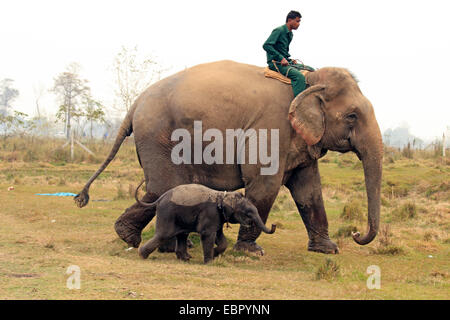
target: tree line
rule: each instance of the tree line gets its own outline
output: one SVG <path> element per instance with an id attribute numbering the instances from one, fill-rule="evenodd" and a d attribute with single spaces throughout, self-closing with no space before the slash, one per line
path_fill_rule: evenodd
<path id="1" fill-rule="evenodd" d="M 160 79 L 161 74 L 164 70 L 155 58 L 148 55 L 143 57 L 139 54 L 137 46 L 130 48 L 122 46 L 121 50 L 115 55 L 111 68 L 113 72 L 114 87 L 114 105 L 108 107 L 101 101 L 93 96 L 88 80 L 81 77 L 80 72 L 81 66 L 74 62 L 67 66 L 66 70 L 54 76 L 53 86 L 46 91 L 54 95 L 57 103 L 57 111 L 51 115 L 54 121 L 43 115 L 40 99 L 45 89 L 39 88 L 36 93 L 36 110 L 35 115 L 31 116 L 23 112 L 17 111 L 13 106 L 20 94 L 19 90 L 15 88 L 13 79 L 7 78 L 0 81 L 0 131 L 3 139 L 13 136 L 22 135 L 51 135 L 56 123 L 64 126 L 64 135 L 68 140 L 71 134 L 93 138 L 95 129 L 101 126 L 111 130 L 113 126 L 112 111 L 127 112 L 134 101 L 143 90 L 152 83 Z"/>

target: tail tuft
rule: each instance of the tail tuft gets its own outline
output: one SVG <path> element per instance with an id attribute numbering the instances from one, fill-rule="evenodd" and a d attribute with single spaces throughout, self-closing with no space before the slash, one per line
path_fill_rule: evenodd
<path id="1" fill-rule="evenodd" d="M 89 201 L 89 198 L 88 189 L 83 189 L 80 194 L 76 195 L 74 198 L 74 200 L 79 208 L 81 208 L 87 205 Z"/>

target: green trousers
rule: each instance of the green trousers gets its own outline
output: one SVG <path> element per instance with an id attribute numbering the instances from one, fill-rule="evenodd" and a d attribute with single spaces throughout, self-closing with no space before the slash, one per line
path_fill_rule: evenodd
<path id="1" fill-rule="evenodd" d="M 299 69 L 305 70 L 314 71 L 315 69 L 309 66 L 301 64 L 291 64 L 287 66 L 283 66 L 277 63 L 275 66 L 272 62 L 269 62 L 268 65 L 271 70 L 276 71 L 291 79 L 291 83 L 293 90 L 294 98 L 306 88 L 306 80 L 304 76 Z"/>

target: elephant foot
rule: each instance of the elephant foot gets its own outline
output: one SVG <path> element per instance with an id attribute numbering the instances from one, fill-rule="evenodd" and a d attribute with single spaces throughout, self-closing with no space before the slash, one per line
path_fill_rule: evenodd
<path id="1" fill-rule="evenodd" d="M 179 252 L 176 253 L 177 259 L 187 262 L 188 261 L 193 257 L 188 253 L 186 252 L 182 253 L 177 253 Z"/>
<path id="2" fill-rule="evenodd" d="M 329 240 L 323 239 L 319 239 L 321 240 L 309 240 L 308 247 L 308 251 L 310 251 L 328 254 L 337 254 L 339 253 L 339 249 L 337 245 L 335 243 L 328 239 Z"/>
<path id="3" fill-rule="evenodd" d="M 150 253 L 145 249 L 142 247 L 141 246 L 138 250 L 138 252 L 139 256 L 143 259 L 147 259 Z"/>
<path id="4" fill-rule="evenodd" d="M 217 250 L 217 248 L 214 248 L 214 258 L 219 257 L 217 256 L 222 255 L 225 250 Z"/>
<path id="5" fill-rule="evenodd" d="M 259 254 L 259 255 L 263 256 L 264 254 L 264 249 L 260 246 L 254 241 L 248 241 L 238 240 L 234 246 L 233 249 L 237 251 L 246 251 Z"/>
<path id="6" fill-rule="evenodd" d="M 114 227 L 116 232 L 120 238 L 124 241 L 131 247 L 138 248 L 140 243 L 141 243 L 141 231 L 140 229 L 125 221 L 121 219 L 117 220 Z"/>

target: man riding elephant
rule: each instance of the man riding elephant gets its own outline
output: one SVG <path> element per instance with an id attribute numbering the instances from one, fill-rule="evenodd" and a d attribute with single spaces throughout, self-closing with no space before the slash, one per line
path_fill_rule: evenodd
<path id="1" fill-rule="evenodd" d="M 266 50 L 268 67 L 272 70 L 278 72 L 292 80 L 291 81 L 294 95 L 294 98 L 306 88 L 306 80 L 304 75 L 299 71 L 302 70 L 314 71 L 314 68 L 301 64 L 297 63 L 297 61 L 290 58 L 289 50 L 289 46 L 293 38 L 292 30 L 297 30 L 300 24 L 302 16 L 298 11 L 290 11 L 286 18 L 286 24 L 283 25 L 274 29 L 269 37 L 264 44 L 262 49 Z"/>

